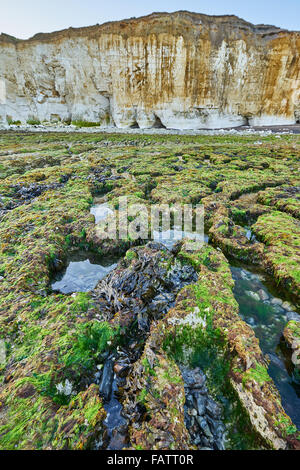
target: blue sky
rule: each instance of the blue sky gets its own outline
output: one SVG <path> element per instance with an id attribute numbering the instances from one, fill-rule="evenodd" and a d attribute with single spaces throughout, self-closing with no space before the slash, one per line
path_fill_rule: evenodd
<path id="1" fill-rule="evenodd" d="M 215 15 L 228 14 L 234 14 L 246 20 L 256 24 L 260 23 L 271 24 L 293 30 L 300 30 L 300 0 L 215 0 L 154 0 L 147 2 L 140 0 L 46 0 L 16 0 L 10 1 L 0 0 L 2 4 L 0 18 L 0 31 L 21 38 L 27 38 L 39 32 L 49 32 L 71 27 L 87 26 L 112 20 L 124 19 L 129 17 L 146 15 L 154 11 L 169 11 L 186 10 Z"/>

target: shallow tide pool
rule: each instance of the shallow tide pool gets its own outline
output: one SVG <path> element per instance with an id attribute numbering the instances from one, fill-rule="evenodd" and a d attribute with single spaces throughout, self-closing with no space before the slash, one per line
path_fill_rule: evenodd
<path id="1" fill-rule="evenodd" d="M 52 285 L 52 290 L 60 292 L 64 294 L 68 294 L 76 292 L 88 292 L 95 288 L 98 282 L 102 279 L 117 266 L 117 258 L 100 258 L 93 253 L 85 252 L 79 252 L 69 257 L 67 268 L 56 276 Z"/>
<path id="2" fill-rule="evenodd" d="M 170 250 L 174 247 L 176 243 L 184 238 L 188 238 L 195 242 L 204 243 L 209 243 L 209 237 L 200 233 L 194 232 L 186 232 L 177 227 L 171 228 L 173 229 L 162 231 L 153 231 L 153 237 L 154 241 L 161 243 L 165 246 Z"/>
<path id="3" fill-rule="evenodd" d="M 295 425 L 300 429 L 300 384 L 294 376 L 294 368 L 288 351 L 282 338 L 284 328 L 293 309 L 292 306 L 288 306 L 285 301 L 278 297 L 263 275 L 250 272 L 249 270 L 239 267 L 231 267 L 232 274 L 235 281 L 234 293 L 239 305 L 241 317 L 252 327 L 260 342 L 261 348 L 264 354 L 268 354 L 270 360 L 269 373 L 280 392 L 282 399 L 282 403 L 287 413 L 292 419 Z"/>

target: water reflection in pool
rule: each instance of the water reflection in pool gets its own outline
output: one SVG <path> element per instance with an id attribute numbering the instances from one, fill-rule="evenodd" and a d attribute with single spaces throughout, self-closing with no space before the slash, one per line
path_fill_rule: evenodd
<path id="1" fill-rule="evenodd" d="M 209 236 L 205 235 L 195 232 L 186 232 L 179 228 L 175 227 L 171 229 L 164 231 L 153 231 L 153 237 L 154 241 L 162 243 L 165 246 L 170 250 L 174 247 L 176 243 L 184 238 L 190 239 L 196 242 L 200 242 L 207 243 L 209 242 Z"/>
<path id="2" fill-rule="evenodd" d="M 65 271 L 58 274 L 52 284 L 52 290 L 67 294 L 78 292 L 87 292 L 95 288 L 98 282 L 106 276 L 111 271 L 117 267 L 117 258 L 100 258 L 93 253 L 85 252 L 80 252 L 73 255 L 68 259 L 69 263 Z"/>

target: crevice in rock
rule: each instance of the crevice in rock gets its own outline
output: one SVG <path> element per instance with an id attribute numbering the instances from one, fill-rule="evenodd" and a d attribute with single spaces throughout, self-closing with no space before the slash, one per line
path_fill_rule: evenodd
<path id="1" fill-rule="evenodd" d="M 199 368 L 193 369 L 186 367 L 181 367 L 182 376 L 184 381 L 186 401 L 185 406 L 185 423 L 191 437 L 192 442 L 200 450 L 225 450 L 226 428 L 222 419 L 222 411 L 221 407 L 209 394 L 206 384 L 206 376 Z"/>

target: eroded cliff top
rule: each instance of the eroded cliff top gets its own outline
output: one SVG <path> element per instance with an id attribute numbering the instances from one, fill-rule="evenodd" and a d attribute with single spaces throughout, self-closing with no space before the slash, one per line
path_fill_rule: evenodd
<path id="1" fill-rule="evenodd" d="M 135 17 L 118 21 L 108 22 L 101 25 L 97 24 L 93 26 L 78 28 L 71 27 L 63 30 L 50 33 L 39 33 L 26 40 L 22 40 L 3 33 L 0 36 L 0 42 L 4 43 L 19 44 L 24 44 L 32 42 L 50 42 L 66 38 L 83 37 L 92 38 L 102 34 L 120 34 L 123 36 L 129 36 L 133 35 L 143 36 L 151 34 L 168 33 L 187 36 L 198 33 L 203 29 L 216 29 L 225 33 L 254 34 L 267 38 L 272 38 L 280 33 L 293 33 L 289 31 L 275 26 L 262 24 L 254 25 L 234 15 L 213 16 L 185 11 L 178 11 L 173 13 L 153 13 L 149 15 L 137 18 Z"/>

